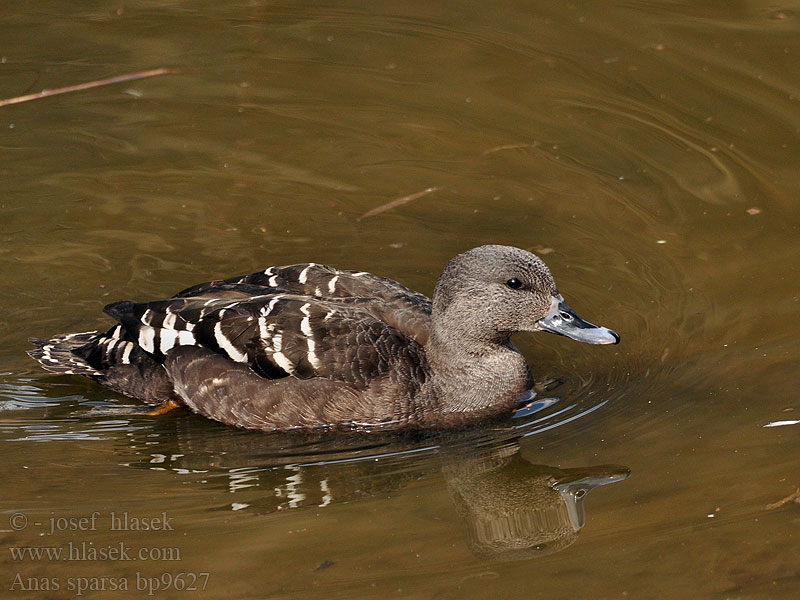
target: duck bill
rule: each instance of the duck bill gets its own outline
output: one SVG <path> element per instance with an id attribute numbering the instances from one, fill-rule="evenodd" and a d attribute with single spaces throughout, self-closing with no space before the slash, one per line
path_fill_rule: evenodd
<path id="1" fill-rule="evenodd" d="M 578 341 L 593 344 L 616 344 L 620 342 L 620 336 L 610 329 L 587 322 L 582 319 L 564 302 L 563 297 L 559 296 L 553 298 L 550 310 L 546 316 L 536 322 L 539 329 L 552 333 L 565 336 Z"/>

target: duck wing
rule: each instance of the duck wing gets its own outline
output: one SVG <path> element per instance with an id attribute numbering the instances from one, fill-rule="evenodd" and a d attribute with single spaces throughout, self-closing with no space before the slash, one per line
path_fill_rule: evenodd
<path id="1" fill-rule="evenodd" d="M 361 272 L 343 271 L 311 263 L 284 267 L 274 267 L 253 274 L 195 285 L 166 300 L 141 303 L 122 301 L 108 305 L 103 310 L 119 322 L 108 331 L 56 336 L 49 340 L 32 340 L 36 347 L 29 353 L 50 371 L 86 375 L 116 391 L 155 405 L 171 396 L 173 384 L 163 367 L 167 355 L 194 347 L 216 356 L 214 364 L 236 364 L 253 374 L 253 385 L 266 379 L 337 381 L 346 389 L 363 388 L 386 373 L 400 378 L 411 396 L 427 375 L 427 364 L 422 346 L 427 342 L 431 300 L 391 280 Z M 179 369 L 181 361 L 175 360 L 170 363 Z"/>
<path id="2" fill-rule="evenodd" d="M 286 293 L 273 293 L 243 298 L 194 296 L 143 303 L 123 301 L 106 306 L 105 311 L 119 322 L 123 330 L 120 338 L 130 341 L 159 363 L 174 349 L 183 346 L 199 346 L 212 351 L 232 361 L 246 365 L 263 378 L 276 379 L 291 376 L 298 379 L 324 378 L 364 388 L 377 378 L 392 372 L 420 384 L 427 378 L 427 362 L 421 345 L 391 325 L 374 317 L 371 311 L 375 300 L 358 298 L 321 299 Z"/>
<path id="3" fill-rule="evenodd" d="M 282 292 L 321 300 L 332 299 L 358 298 L 362 310 L 393 327 L 423 345 L 427 342 L 432 301 L 426 296 L 410 289 L 391 279 L 376 276 L 366 272 L 337 269 L 329 266 L 313 263 L 304 263 L 285 266 L 275 266 L 251 274 L 194 285 L 176 294 L 175 298 L 206 297 L 227 297 L 231 298 L 262 295 Z"/>

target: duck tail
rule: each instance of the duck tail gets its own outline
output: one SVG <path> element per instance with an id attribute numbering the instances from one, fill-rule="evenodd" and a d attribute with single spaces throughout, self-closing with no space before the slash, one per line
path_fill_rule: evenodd
<path id="1" fill-rule="evenodd" d="M 101 376 L 102 372 L 91 366 L 79 351 L 107 334 L 96 331 L 88 332 L 57 335 L 50 339 L 44 340 L 36 338 L 29 338 L 29 341 L 36 347 L 26 353 L 39 362 L 43 368 L 50 372 L 62 374 L 76 374 L 91 377 Z"/>

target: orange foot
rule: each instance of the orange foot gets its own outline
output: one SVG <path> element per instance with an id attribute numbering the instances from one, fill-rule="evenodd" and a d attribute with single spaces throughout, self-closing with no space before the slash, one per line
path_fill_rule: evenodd
<path id="1" fill-rule="evenodd" d="M 165 414 L 170 411 L 182 405 L 172 399 L 170 399 L 148 411 L 144 414 L 148 416 L 159 416 Z"/>

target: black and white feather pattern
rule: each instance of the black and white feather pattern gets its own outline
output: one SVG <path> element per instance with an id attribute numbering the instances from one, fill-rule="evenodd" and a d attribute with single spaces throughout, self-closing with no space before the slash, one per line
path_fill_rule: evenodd
<path id="1" fill-rule="evenodd" d="M 431 300 L 393 281 L 362 272 L 337 270 L 323 265 L 310 263 L 268 268 L 253 274 L 195 285 L 166 300 L 141 303 L 122 301 L 107 305 L 104 311 L 119 323 L 106 332 L 90 332 L 56 337 L 50 340 L 31 340 L 38 346 L 29 353 L 51 372 L 86 375 L 122 393 L 155 404 L 175 394 L 162 364 L 168 355 L 180 352 L 184 347 L 199 347 L 246 367 L 263 379 L 274 380 L 289 377 L 302 380 L 319 378 L 348 384 L 355 389 L 365 389 L 375 380 L 399 369 L 408 376 L 407 387 L 417 388 L 427 379 L 423 345 L 427 339 Z"/>

